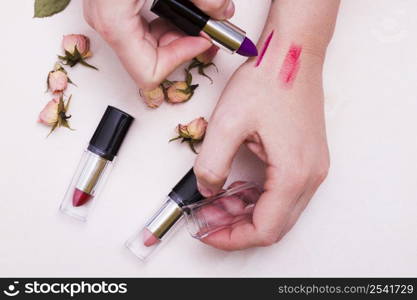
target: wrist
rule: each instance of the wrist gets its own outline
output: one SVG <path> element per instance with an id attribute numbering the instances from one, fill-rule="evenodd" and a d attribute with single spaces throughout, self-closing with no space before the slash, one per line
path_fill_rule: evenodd
<path id="1" fill-rule="evenodd" d="M 311 73 L 321 74 L 325 59 L 326 54 L 326 50 L 322 48 L 317 48 L 310 45 L 301 43 L 279 40 L 276 45 L 270 45 L 262 58 L 262 49 L 264 45 L 257 46 L 261 54 L 258 57 L 250 58 L 242 64 L 242 69 L 252 69 L 251 73 L 258 74 L 255 76 L 261 75 L 267 78 L 272 76 L 276 76 L 281 69 L 285 68 L 285 64 L 295 47 L 299 52 L 299 57 L 297 58 L 297 62 L 304 71 Z"/>

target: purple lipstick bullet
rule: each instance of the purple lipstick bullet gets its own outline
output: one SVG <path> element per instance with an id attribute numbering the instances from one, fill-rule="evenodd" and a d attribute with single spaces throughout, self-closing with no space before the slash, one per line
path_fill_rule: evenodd
<path id="1" fill-rule="evenodd" d="M 250 57 L 258 56 L 258 52 L 256 47 L 253 42 L 249 39 L 245 37 L 245 38 L 239 49 L 238 48 L 237 53 L 243 56 Z"/>
<path id="2" fill-rule="evenodd" d="M 198 8 L 189 0 L 154 0 L 151 11 L 163 18 L 167 19 L 188 35 L 205 37 L 211 40 L 213 44 L 231 53 L 237 53 L 243 56 L 251 57 L 259 55 L 256 47 L 252 41 L 246 37 L 246 32 L 230 22 L 217 20 L 212 19 Z"/>

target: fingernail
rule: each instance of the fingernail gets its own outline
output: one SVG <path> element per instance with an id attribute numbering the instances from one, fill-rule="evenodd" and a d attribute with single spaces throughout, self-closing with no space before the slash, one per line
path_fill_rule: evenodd
<path id="1" fill-rule="evenodd" d="M 230 2 L 226 10 L 225 11 L 225 18 L 228 19 L 232 17 L 235 11 L 235 6 L 233 1 L 230 1 Z"/>
<path id="2" fill-rule="evenodd" d="M 208 188 L 205 187 L 205 186 L 198 184 L 197 185 L 199 190 L 202 195 L 207 198 L 213 196 L 213 192 Z"/>

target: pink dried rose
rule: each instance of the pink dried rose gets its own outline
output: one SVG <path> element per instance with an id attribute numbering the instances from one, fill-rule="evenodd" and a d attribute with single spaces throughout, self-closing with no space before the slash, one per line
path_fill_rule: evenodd
<path id="1" fill-rule="evenodd" d="M 48 126 L 52 127 L 50 132 L 48 136 L 58 127 L 65 127 L 72 130 L 67 120 L 72 117 L 66 115 L 71 99 L 71 95 L 67 101 L 64 101 L 62 96 L 59 98 L 55 98 L 47 103 L 39 115 L 38 122 Z"/>
<path id="2" fill-rule="evenodd" d="M 167 101 L 174 104 L 186 102 L 186 101 L 190 100 L 193 95 L 193 90 L 189 88 L 189 87 L 185 81 L 175 81 L 167 90 Z"/>
<path id="3" fill-rule="evenodd" d="M 162 85 L 161 85 L 156 88 L 152 90 L 148 91 L 144 91 L 142 90 L 140 94 L 144 100 L 147 106 L 154 109 L 157 108 L 164 102 L 165 98 L 165 93 L 164 89 Z"/>
<path id="4" fill-rule="evenodd" d="M 65 65 L 72 67 L 79 63 L 83 65 L 97 70 L 96 66 L 89 65 L 85 60 L 93 55 L 90 50 L 90 41 L 88 37 L 84 35 L 78 34 L 70 34 L 63 36 L 62 46 L 65 53 L 65 56 L 57 56 L 62 60 Z"/>
<path id="5" fill-rule="evenodd" d="M 68 76 L 66 71 L 60 64 L 56 64 L 54 68 L 54 70 L 50 71 L 48 75 L 47 82 L 48 89 L 51 93 L 56 94 L 60 94 L 64 92 L 67 89 L 68 83 L 72 83 L 72 82 Z"/>
<path id="6" fill-rule="evenodd" d="M 218 71 L 217 66 L 212 62 L 214 58 L 217 54 L 219 48 L 215 46 L 212 46 L 212 47 L 203 53 L 199 55 L 195 58 L 193 60 L 189 66 L 188 69 L 190 71 L 195 68 L 197 68 L 199 74 L 207 78 L 213 83 L 213 82 L 212 78 L 205 73 L 205 69 L 212 66 L 216 69 L 217 73 Z"/>
<path id="7" fill-rule="evenodd" d="M 185 125 L 180 124 L 177 126 L 178 136 L 170 140 L 170 142 L 181 139 L 181 143 L 186 142 L 188 143 L 192 151 L 197 154 L 197 152 L 195 149 L 195 144 L 201 143 L 204 139 L 204 138 L 208 124 L 204 117 L 200 117 L 195 119 L 189 123 Z"/>
<path id="8" fill-rule="evenodd" d="M 90 49 L 90 41 L 88 37 L 84 35 L 78 34 L 70 34 L 68 35 L 64 35 L 63 38 L 62 45 L 63 49 L 73 55 L 74 55 L 76 51 L 84 58 L 91 56 Z"/>
<path id="9" fill-rule="evenodd" d="M 198 88 L 199 84 L 193 85 L 192 82 L 192 76 L 188 69 L 185 69 L 186 75 L 185 81 L 176 81 L 172 82 L 167 80 L 164 81 L 163 86 L 166 90 L 167 100 L 169 103 L 176 104 L 185 102 L 190 100 L 194 94 L 195 90 Z"/>
<path id="10" fill-rule="evenodd" d="M 54 98 L 53 100 L 49 101 L 40 113 L 39 116 L 38 122 L 48 126 L 51 126 L 57 122 L 58 118 L 58 114 L 59 98 Z"/>

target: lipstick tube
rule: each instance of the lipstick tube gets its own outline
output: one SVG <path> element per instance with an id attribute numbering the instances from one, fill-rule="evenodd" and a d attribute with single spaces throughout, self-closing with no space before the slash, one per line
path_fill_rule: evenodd
<path id="1" fill-rule="evenodd" d="M 109 174 L 117 154 L 120 148 L 134 118 L 128 114 L 112 106 L 108 106 L 94 134 L 89 143 L 88 147 L 85 151 L 65 195 L 60 207 L 61 211 L 69 215 L 82 221 L 86 221 L 94 199 L 96 199 Z"/>
<path id="2" fill-rule="evenodd" d="M 202 36 L 211 40 L 213 44 L 230 53 L 238 53 L 244 56 L 250 57 L 258 55 L 257 49 L 253 42 L 246 37 L 246 32 L 228 21 L 221 21 L 212 19 L 198 8 L 189 0 L 154 0 L 150 10 L 159 16 L 168 20 L 188 35 L 195 36 Z"/>
<path id="3" fill-rule="evenodd" d="M 194 203 L 196 203 L 204 199 L 202 195 L 198 191 L 196 178 L 192 168 L 172 190 L 162 206 L 145 225 L 126 242 L 126 247 L 136 256 L 141 260 L 145 260 L 161 245 L 163 241 L 167 241 L 179 227 L 182 223 L 183 217 L 185 213 L 185 207 Z"/>

